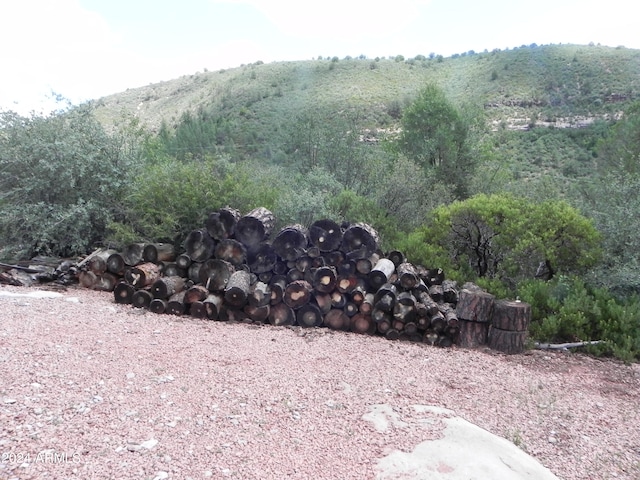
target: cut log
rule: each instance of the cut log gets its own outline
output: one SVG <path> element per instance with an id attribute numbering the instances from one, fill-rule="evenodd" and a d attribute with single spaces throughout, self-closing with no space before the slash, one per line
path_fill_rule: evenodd
<path id="1" fill-rule="evenodd" d="M 186 253 L 182 253 L 176 257 L 175 262 L 178 268 L 182 269 L 183 270 L 187 270 L 191 264 L 192 260 L 190 256 Z"/>
<path id="2" fill-rule="evenodd" d="M 406 258 L 403 252 L 397 250 L 393 250 L 389 252 L 388 252 L 386 256 L 386 258 L 387 258 L 393 262 L 396 267 L 405 262 Z"/>
<path id="3" fill-rule="evenodd" d="M 151 294 L 148 290 L 140 289 L 141 290 L 136 290 L 132 296 L 132 305 L 137 308 L 143 308 L 148 309 L 149 306 L 154 297 Z"/>
<path id="4" fill-rule="evenodd" d="M 249 248 L 258 244 L 267 238 L 270 234 L 274 226 L 275 218 L 272 212 L 262 206 L 253 210 L 239 219 L 235 231 L 235 238 Z"/>
<path id="5" fill-rule="evenodd" d="M 131 304 L 133 295 L 135 292 L 135 288 L 131 285 L 124 281 L 119 281 L 116 285 L 113 290 L 115 303 L 122 304 Z"/>
<path id="6" fill-rule="evenodd" d="M 189 310 L 190 315 L 194 318 L 206 318 L 207 312 L 206 314 L 206 309 L 204 301 L 197 300 L 199 301 L 191 302 Z"/>
<path id="7" fill-rule="evenodd" d="M 145 245 L 144 243 L 132 243 L 125 247 L 122 253 L 122 257 L 124 261 L 127 266 L 134 266 L 139 264 L 143 262 L 143 253 Z"/>
<path id="8" fill-rule="evenodd" d="M 359 307 L 361 306 L 365 299 L 367 293 L 365 289 L 359 286 L 357 286 L 349 290 L 340 293 L 348 293 L 351 300 L 354 303 Z M 341 291 L 340 287 L 340 278 L 338 281 L 338 290 Z"/>
<path id="9" fill-rule="evenodd" d="M 162 299 L 166 299 L 176 293 L 185 289 L 186 281 L 184 278 L 177 276 L 166 276 L 158 279 L 152 284 L 150 290 L 154 298 Z"/>
<path id="10" fill-rule="evenodd" d="M 313 327 L 320 327 L 323 322 L 323 315 L 320 309 L 316 304 L 312 303 L 307 303 L 299 308 L 296 312 L 296 316 L 297 324 L 302 327 L 308 328 Z"/>
<path id="11" fill-rule="evenodd" d="M 303 255 L 293 262 L 296 269 L 304 273 L 308 272 L 312 269 L 315 262 L 312 258 L 306 255 Z"/>
<path id="12" fill-rule="evenodd" d="M 152 299 L 149 306 L 149 310 L 153 313 L 157 314 L 161 314 L 165 313 L 167 305 L 167 300 L 158 298 L 153 298 L 155 299 Z"/>
<path id="13" fill-rule="evenodd" d="M 331 298 L 332 308 L 339 309 L 343 309 L 348 301 L 347 296 L 347 295 L 340 292 L 336 290 L 336 291 L 331 292 L 330 297 L 331 295 Z"/>
<path id="14" fill-rule="evenodd" d="M 516 354 L 524 352 L 526 345 L 528 335 L 528 331 L 511 331 L 499 329 L 490 324 L 488 332 L 487 343 L 490 348 L 507 354 Z"/>
<path id="15" fill-rule="evenodd" d="M 334 330 L 349 330 L 351 325 L 350 318 L 341 309 L 337 309 L 333 308 L 324 317 L 323 324 L 327 327 Z"/>
<path id="16" fill-rule="evenodd" d="M 309 229 L 309 240 L 311 244 L 316 247 L 322 252 L 328 252 L 336 250 L 340 247 L 343 237 L 343 233 L 339 225 L 331 220 L 325 219 L 314 222 Z"/>
<path id="17" fill-rule="evenodd" d="M 348 301 L 344 304 L 343 310 L 347 316 L 352 317 L 358 313 L 359 311 L 358 307 L 355 303 Z"/>
<path id="18" fill-rule="evenodd" d="M 241 217 L 240 211 L 229 207 L 224 207 L 215 212 L 210 213 L 205 223 L 207 231 L 212 238 L 216 240 L 222 240 L 230 238 L 233 236 L 237 223 Z"/>
<path id="19" fill-rule="evenodd" d="M 294 310 L 290 307 L 284 303 L 279 303 L 271 306 L 269 314 L 269 323 L 274 326 L 280 326 L 295 325 L 296 321 L 296 316 Z"/>
<path id="20" fill-rule="evenodd" d="M 493 295 L 481 290 L 474 290 L 462 289 L 459 294 L 456 310 L 458 318 L 470 321 L 486 323 L 491 320 L 493 313 L 495 298 Z"/>
<path id="21" fill-rule="evenodd" d="M 185 249 L 186 253 L 193 262 L 204 262 L 213 256 L 215 248 L 215 242 L 214 240 L 205 229 L 197 229 L 199 230 L 194 230 L 189 233 L 185 241 Z"/>
<path id="22" fill-rule="evenodd" d="M 437 303 L 442 302 L 444 297 L 443 288 L 441 284 L 434 284 L 429 287 L 429 294 L 432 299 Z"/>
<path id="23" fill-rule="evenodd" d="M 392 316 L 390 313 L 375 307 L 374 307 L 372 311 L 371 312 L 371 316 L 374 322 L 378 323 L 382 322 L 386 322 L 390 325 L 392 321 Z"/>
<path id="24" fill-rule="evenodd" d="M 496 328 L 502 330 L 521 332 L 528 330 L 531 319 L 531 308 L 529 304 L 520 301 L 500 300 L 495 302 L 492 317 L 491 324 Z"/>
<path id="25" fill-rule="evenodd" d="M 219 313 L 222 308 L 224 302 L 224 298 L 222 294 L 218 293 L 210 293 L 203 301 L 206 313 L 206 317 L 210 320 L 218 320 Z"/>
<path id="26" fill-rule="evenodd" d="M 323 315 L 329 312 L 333 307 L 332 305 L 331 294 L 327 293 L 323 293 L 316 291 L 312 292 L 312 297 L 313 302 L 318 306 Z"/>
<path id="27" fill-rule="evenodd" d="M 172 276 L 178 276 L 186 279 L 188 274 L 186 270 L 179 268 L 176 263 L 168 263 L 164 265 L 163 274 L 165 276 L 171 277 Z"/>
<path id="28" fill-rule="evenodd" d="M 386 335 L 387 332 L 392 328 L 391 325 L 392 322 L 390 318 L 383 318 L 383 319 L 379 321 L 375 321 L 375 318 L 374 320 L 376 324 L 376 331 L 382 335 Z"/>
<path id="29" fill-rule="evenodd" d="M 285 291 L 287 283 L 286 277 L 281 275 L 274 275 L 271 279 L 269 284 L 271 291 L 270 304 L 274 305 L 283 301 Z"/>
<path id="30" fill-rule="evenodd" d="M 370 258 L 357 259 L 355 263 L 356 269 L 357 272 L 362 275 L 368 275 L 375 267 L 380 260 L 380 256 L 375 252 Z"/>
<path id="31" fill-rule="evenodd" d="M 201 282 L 200 272 L 203 266 L 203 262 L 192 262 L 187 270 L 187 277 L 193 284 Z"/>
<path id="32" fill-rule="evenodd" d="M 323 293 L 328 293 L 332 291 L 336 288 L 337 278 L 337 274 L 335 266 L 326 266 L 316 269 L 313 276 L 313 288 L 317 291 Z"/>
<path id="33" fill-rule="evenodd" d="M 210 259 L 205 262 L 200 269 L 199 274 L 199 282 L 203 284 L 210 292 L 222 292 L 224 291 L 231 276 L 235 269 L 231 263 L 220 259 Z"/>
<path id="34" fill-rule="evenodd" d="M 185 304 L 189 304 L 193 303 L 197 301 L 202 301 L 208 297 L 209 293 L 208 289 L 202 285 L 198 284 L 199 285 L 194 285 L 184 291 L 184 295 L 182 296 L 182 300 Z M 172 298 L 179 293 L 175 293 L 171 298 Z"/>
<path id="35" fill-rule="evenodd" d="M 280 258 L 286 261 L 294 261 L 305 254 L 309 241 L 308 234 L 308 230 L 303 226 L 299 224 L 295 224 L 284 228 L 277 234 L 272 243 L 273 248 Z"/>
<path id="36" fill-rule="evenodd" d="M 367 315 L 371 315 L 374 308 L 375 298 L 374 293 L 365 293 L 363 300 L 359 307 L 360 313 Z"/>
<path id="37" fill-rule="evenodd" d="M 288 284 L 285 289 L 283 300 L 285 304 L 294 309 L 299 308 L 309 302 L 311 297 L 312 287 L 310 283 L 304 280 L 297 280 Z"/>
<path id="38" fill-rule="evenodd" d="M 268 322 L 268 318 L 270 311 L 270 305 L 255 306 L 248 304 L 244 306 L 243 311 L 252 322 L 257 323 L 263 324 Z"/>
<path id="39" fill-rule="evenodd" d="M 416 318 L 416 313 L 414 305 L 408 305 L 397 302 L 396 303 L 393 309 L 393 315 L 394 319 L 398 320 L 404 323 L 409 322 L 414 322 Z"/>
<path id="40" fill-rule="evenodd" d="M 249 292 L 248 301 L 249 305 L 256 307 L 264 306 L 269 305 L 271 298 L 271 290 L 270 286 L 266 282 L 259 281 L 252 284 Z"/>
<path id="41" fill-rule="evenodd" d="M 351 331 L 356 333 L 372 335 L 376 332 L 377 327 L 371 316 L 360 313 L 358 313 L 351 318 Z"/>
<path id="42" fill-rule="evenodd" d="M 459 322 L 459 329 L 458 344 L 464 348 L 476 348 L 485 345 L 486 346 L 489 326 L 489 322 L 481 322 L 465 320 L 460 319 Z"/>
<path id="43" fill-rule="evenodd" d="M 247 259 L 247 251 L 245 246 L 240 242 L 234 239 L 225 239 L 220 241 L 219 241 L 214 250 L 214 254 L 215 258 L 226 261 L 237 267 L 245 263 Z"/>
<path id="44" fill-rule="evenodd" d="M 247 263 L 250 269 L 254 273 L 259 274 L 272 271 L 277 274 L 281 274 L 286 273 L 286 265 L 281 263 L 283 270 L 279 273 L 279 268 L 275 268 L 278 264 L 278 258 L 276 253 L 272 246 L 266 243 L 260 243 L 260 244 L 248 250 L 247 255 Z"/>
<path id="45" fill-rule="evenodd" d="M 242 270 L 238 270 L 231 275 L 225 289 L 225 301 L 233 307 L 239 308 L 244 306 L 248 301 L 250 286 L 250 276 L 249 272 Z"/>
<path id="46" fill-rule="evenodd" d="M 87 289 L 93 289 L 97 281 L 98 276 L 92 271 L 80 271 L 78 274 L 78 281 L 80 286 Z"/>
<path id="47" fill-rule="evenodd" d="M 103 249 L 99 251 L 94 253 L 91 258 L 86 264 L 88 270 L 91 271 L 97 275 L 101 275 L 108 271 L 107 261 L 110 256 L 118 252 L 114 250 L 108 249 Z"/>
<path id="48" fill-rule="evenodd" d="M 384 335 L 386 339 L 391 340 L 398 340 L 400 337 L 400 331 L 394 328 L 391 328 L 386 331 Z"/>
<path id="49" fill-rule="evenodd" d="M 165 312 L 167 314 L 180 316 L 188 312 L 188 307 L 184 300 L 186 294 L 185 290 L 174 294 L 168 299 Z"/>
<path id="50" fill-rule="evenodd" d="M 146 244 L 143 250 L 143 261 L 146 262 L 156 263 L 161 262 L 173 262 L 175 259 L 175 248 L 173 244 L 167 243 L 158 243 L 154 244 Z"/>
<path id="51" fill-rule="evenodd" d="M 377 290 L 389 281 L 396 268 L 393 262 L 386 258 L 380 258 L 380 259 L 375 266 L 368 275 L 367 278 L 373 290 Z"/>
<path id="52" fill-rule="evenodd" d="M 325 263 L 327 265 L 332 265 L 338 267 L 345 261 L 345 255 L 342 251 L 338 250 L 334 250 L 332 251 L 324 253 Z"/>
<path id="53" fill-rule="evenodd" d="M 415 266 L 408 262 L 404 262 L 399 265 L 396 268 L 400 284 L 404 289 L 409 290 L 413 289 L 418 285 L 419 281 L 418 272 Z"/>
<path id="54" fill-rule="evenodd" d="M 97 277 L 96 281 L 93 287 L 95 290 L 109 292 L 113 290 L 119 279 L 118 277 L 108 272 L 105 272 Z"/>
<path id="55" fill-rule="evenodd" d="M 375 307 L 386 312 L 392 312 L 396 302 L 397 290 L 394 284 L 386 283 L 378 289 L 375 295 Z"/>
<path id="56" fill-rule="evenodd" d="M 370 225 L 363 223 L 358 223 L 348 227 L 344 232 L 341 245 L 341 249 L 345 254 L 347 259 L 352 259 L 369 258 L 377 251 L 379 238 L 378 233 Z"/>
<path id="57" fill-rule="evenodd" d="M 155 282 L 160 276 L 160 269 L 158 265 L 153 263 L 148 262 L 139 264 L 138 265 L 127 270 L 124 277 L 127 282 L 137 288 L 144 288 L 149 286 Z"/>
<path id="58" fill-rule="evenodd" d="M 435 269 L 431 269 L 427 270 L 427 276 L 423 278 L 425 282 L 429 287 L 433 285 L 441 285 L 445 278 L 444 271 L 439 268 Z"/>
<path id="59" fill-rule="evenodd" d="M 119 253 L 113 253 L 108 257 L 106 263 L 108 273 L 109 272 L 116 275 L 123 275 L 126 269 L 126 265 L 123 256 Z"/>
<path id="60" fill-rule="evenodd" d="M 340 293 L 347 294 L 351 294 L 358 285 L 358 277 L 354 274 L 349 275 L 339 275 L 336 281 L 335 287 Z"/>
<path id="61" fill-rule="evenodd" d="M 457 282 L 453 280 L 445 280 L 442 282 L 443 296 L 443 301 L 452 304 L 456 305 L 459 300 L 459 292 L 457 286 Z"/>
<path id="62" fill-rule="evenodd" d="M 346 260 L 341 262 L 337 267 L 336 265 L 337 272 L 339 276 L 343 276 L 356 275 L 357 273 L 357 267 L 356 265 L 359 260 L 355 261 L 351 260 L 347 261 Z"/>

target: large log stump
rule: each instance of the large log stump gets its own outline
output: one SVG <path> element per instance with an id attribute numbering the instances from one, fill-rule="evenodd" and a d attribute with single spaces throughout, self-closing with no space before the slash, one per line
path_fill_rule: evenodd
<path id="1" fill-rule="evenodd" d="M 247 251 L 245 246 L 240 242 L 234 239 L 224 239 L 217 244 L 214 250 L 214 254 L 215 258 L 227 261 L 228 262 L 237 267 L 245 263 L 246 263 Z"/>
<path id="2" fill-rule="evenodd" d="M 341 249 L 345 254 L 347 259 L 352 260 L 350 259 L 368 258 L 376 252 L 378 248 L 379 236 L 375 229 L 369 225 L 364 223 L 358 223 L 348 227 L 344 232 L 341 245 Z"/>
<path id="3" fill-rule="evenodd" d="M 175 249 L 173 244 L 167 243 L 157 243 L 155 244 L 148 244 L 144 246 L 143 253 L 143 261 L 146 262 L 158 263 L 159 262 L 171 262 L 175 260 Z"/>
<path id="4" fill-rule="evenodd" d="M 125 247 L 122 253 L 122 257 L 124 261 L 127 266 L 134 266 L 138 264 L 143 262 L 143 253 L 145 245 L 144 243 L 132 243 Z"/>
<path id="5" fill-rule="evenodd" d="M 224 207 L 215 212 L 210 213 L 205 225 L 208 232 L 211 237 L 216 240 L 224 240 L 233 236 L 237 223 L 241 217 L 241 213 L 237 210 L 229 207 Z"/>
<path id="6" fill-rule="evenodd" d="M 339 225 L 331 220 L 325 219 L 314 222 L 309 229 L 309 240 L 312 245 L 316 247 L 322 252 L 328 252 L 336 250 L 340 247 L 342 241 L 343 233 Z"/>
<path id="7" fill-rule="evenodd" d="M 489 327 L 489 323 L 485 322 L 481 322 L 459 319 L 459 328 L 458 345 L 464 348 L 475 348 L 486 345 Z"/>
<path id="8" fill-rule="evenodd" d="M 235 238 L 245 245 L 249 248 L 258 244 L 267 238 L 270 234 L 274 226 L 275 218 L 273 213 L 264 207 L 259 207 L 240 218 L 235 229 Z"/>
<path id="9" fill-rule="evenodd" d="M 488 333 L 488 346 L 493 349 L 508 354 L 516 354 L 521 353 L 525 350 L 528 333 L 527 331 L 509 331 L 500 329 L 490 325 Z"/>
<path id="10" fill-rule="evenodd" d="M 281 259 L 285 261 L 294 261 L 296 260 L 305 254 L 308 244 L 308 231 L 304 226 L 297 224 L 283 228 L 276 236 L 273 241 L 272 246 Z"/>
<path id="11" fill-rule="evenodd" d="M 502 330 L 522 332 L 528 330 L 531 318 L 531 308 L 529 304 L 520 301 L 500 300 L 495 303 L 491 320 L 493 326 Z"/>
<path id="12" fill-rule="evenodd" d="M 494 296 L 482 290 L 474 290 L 462 289 L 459 293 L 456 308 L 457 317 L 464 320 L 486 323 L 491 320 L 493 312 L 495 300 Z"/>

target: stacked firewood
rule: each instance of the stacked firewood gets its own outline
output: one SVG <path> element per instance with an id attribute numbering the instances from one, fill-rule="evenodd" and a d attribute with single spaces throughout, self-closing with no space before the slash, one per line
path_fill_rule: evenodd
<path id="1" fill-rule="evenodd" d="M 191 232 L 186 239 L 183 252 L 179 253 L 169 244 L 134 244 L 119 252 L 104 250 L 86 261 L 87 266 L 79 276 L 79 283 L 85 287 L 113 291 L 115 302 L 148 309 L 153 312 L 192 316 L 197 318 L 271 324 L 277 326 L 321 327 L 426 343 L 441 346 L 449 346 L 456 342 L 459 330 L 456 308 L 459 293 L 456 283 L 446 279 L 442 271 L 411 264 L 400 251 L 381 253 L 377 232 L 369 225 L 361 223 L 340 225 L 328 219 L 316 221 L 308 228 L 301 225 L 288 226 L 274 233 L 274 215 L 263 206 L 244 215 L 232 208 L 226 207 L 210 214 L 202 228 Z"/>

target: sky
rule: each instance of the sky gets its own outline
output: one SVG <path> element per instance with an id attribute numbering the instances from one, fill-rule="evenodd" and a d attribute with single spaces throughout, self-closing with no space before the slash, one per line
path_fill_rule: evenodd
<path id="1" fill-rule="evenodd" d="M 407 58 L 434 53 L 447 57 L 456 53 L 512 48 L 532 44 L 595 44 L 640 48 L 637 20 L 640 13 L 640 4 L 630 0 L 539 0 L 535 1 L 497 0 L 326 0 L 319 2 L 292 0 L 0 0 L 0 110 L 13 110 L 23 115 L 49 113 L 56 105 L 56 96 L 60 96 L 73 104 L 206 70 L 214 71 L 259 61 L 268 62 L 365 55 L 369 58 L 403 55 Z"/>

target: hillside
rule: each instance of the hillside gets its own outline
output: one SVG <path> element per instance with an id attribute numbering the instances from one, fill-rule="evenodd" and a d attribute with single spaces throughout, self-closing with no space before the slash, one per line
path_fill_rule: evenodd
<path id="1" fill-rule="evenodd" d="M 427 83 L 438 84 L 454 102 L 483 108 L 489 123 L 495 128 L 501 124 L 511 129 L 523 129 L 533 123 L 563 127 L 587 125 L 596 118 L 610 118 L 620 112 L 627 103 L 640 95 L 640 51 L 622 47 L 614 48 L 598 46 L 558 45 L 538 46 L 532 45 L 510 50 L 478 53 L 471 52 L 446 58 L 418 56 L 414 58 L 338 58 L 264 64 L 260 62 L 231 69 L 212 72 L 200 72 L 173 80 L 133 89 L 95 101 L 98 119 L 106 125 L 114 124 L 123 114 L 135 114 L 151 129 L 157 131 L 164 119 L 170 126 L 176 124 L 183 112 L 204 109 L 211 115 L 251 124 L 258 140 L 270 137 L 277 129 L 277 122 L 292 118 L 304 111 L 340 112 L 349 109 L 357 110 L 364 128 L 387 128 L 394 123 L 404 105 Z"/>

